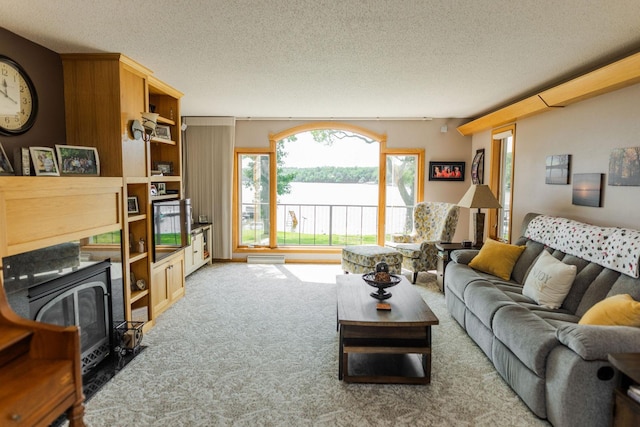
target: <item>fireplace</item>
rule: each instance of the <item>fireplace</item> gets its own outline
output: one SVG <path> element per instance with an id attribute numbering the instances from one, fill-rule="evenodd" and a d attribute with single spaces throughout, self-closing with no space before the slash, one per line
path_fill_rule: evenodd
<path id="1" fill-rule="evenodd" d="M 106 260 L 74 271 L 63 276 L 29 288 L 28 293 L 30 315 L 34 320 L 62 326 L 80 325 L 82 373 L 84 375 L 94 368 L 111 353 L 113 338 L 113 327 L 111 301 L 110 297 L 111 293 L 110 261 Z"/>
<path id="2" fill-rule="evenodd" d="M 144 347 L 139 344 L 142 338 L 142 322 L 125 322 L 121 253 L 119 240 L 111 244 L 91 244 L 98 239 L 89 238 L 82 241 L 73 241 L 3 258 L 3 274 L 5 291 L 9 303 L 14 312 L 24 318 L 64 326 L 79 325 L 80 332 L 83 390 L 87 400 L 107 382 Z M 130 346 L 132 341 L 136 348 Z"/>

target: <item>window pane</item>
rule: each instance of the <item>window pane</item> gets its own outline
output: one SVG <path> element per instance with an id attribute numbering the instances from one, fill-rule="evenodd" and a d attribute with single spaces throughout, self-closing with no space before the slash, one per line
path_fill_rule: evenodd
<path id="1" fill-rule="evenodd" d="M 386 155 L 386 221 L 385 240 L 391 240 L 391 234 L 407 234 L 411 232 L 413 228 L 413 208 L 416 203 L 417 177 L 417 155 Z"/>
<path id="2" fill-rule="evenodd" d="M 510 234 L 510 221 L 511 199 L 512 175 L 513 140 L 512 135 L 502 140 L 501 169 L 502 173 L 500 191 L 500 202 L 503 208 L 498 210 L 498 238 L 508 242 Z"/>
<path id="3" fill-rule="evenodd" d="M 277 147 L 277 245 L 282 246 L 300 245 L 331 246 L 373 244 L 377 242 L 377 233 L 379 153 L 379 143 L 365 136 L 338 129 L 301 132 L 279 141 Z"/>
<path id="4" fill-rule="evenodd" d="M 270 217 L 269 206 L 269 188 L 270 184 L 269 163 L 269 154 L 251 155 L 242 153 L 238 161 L 241 166 L 239 180 L 241 184 L 239 189 L 241 205 L 239 210 L 240 236 L 240 244 L 252 246 L 269 246 L 269 221 Z"/>

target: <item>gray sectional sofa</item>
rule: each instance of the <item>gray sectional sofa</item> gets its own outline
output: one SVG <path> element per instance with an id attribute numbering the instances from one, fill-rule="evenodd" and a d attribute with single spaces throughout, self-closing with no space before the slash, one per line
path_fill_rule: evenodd
<path id="1" fill-rule="evenodd" d="M 610 424 L 613 396 L 618 376 L 606 358 L 609 353 L 640 352 L 640 328 L 628 326 L 595 326 L 578 324 L 580 319 L 593 305 L 609 296 L 629 293 L 635 301 L 640 301 L 640 280 L 575 255 L 568 254 L 527 237 L 527 226 L 538 214 L 527 214 L 522 225 L 522 236 L 512 243 L 527 246 L 516 262 L 509 281 L 472 269 L 467 265 L 479 251 L 475 250 L 454 251 L 445 273 L 445 299 L 449 312 L 483 351 L 503 378 L 537 416 L 545 418 L 555 426 L 606 426 Z M 543 250 L 549 251 L 557 260 L 577 267 L 577 274 L 568 294 L 559 309 L 544 308 L 522 294 L 523 285 L 532 265 Z M 564 232 L 573 235 L 580 234 L 573 229 L 560 229 L 542 230 L 552 237 Z"/>

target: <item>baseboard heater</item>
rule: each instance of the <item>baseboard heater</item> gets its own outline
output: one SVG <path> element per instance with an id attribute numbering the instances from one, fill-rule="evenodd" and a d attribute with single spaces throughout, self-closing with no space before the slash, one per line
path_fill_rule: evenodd
<path id="1" fill-rule="evenodd" d="M 247 264 L 285 264 L 285 255 L 248 255 L 247 258 Z"/>

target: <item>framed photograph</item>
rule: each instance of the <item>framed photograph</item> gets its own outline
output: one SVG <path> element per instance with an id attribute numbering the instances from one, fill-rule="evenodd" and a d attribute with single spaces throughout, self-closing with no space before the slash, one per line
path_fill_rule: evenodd
<path id="1" fill-rule="evenodd" d="M 127 198 L 128 214 L 136 214 L 140 213 L 139 209 L 138 200 L 137 196 L 129 196 Z"/>
<path id="2" fill-rule="evenodd" d="M 163 162 L 159 161 L 154 163 L 154 170 L 158 171 L 164 175 L 171 175 L 173 172 L 173 162 Z"/>
<path id="3" fill-rule="evenodd" d="M 53 148 L 47 147 L 29 147 L 30 153 L 36 176 L 61 176 L 56 161 L 56 156 Z"/>
<path id="4" fill-rule="evenodd" d="M 21 170 L 21 175 L 26 176 L 31 175 L 31 160 L 29 151 L 29 147 L 21 147 L 15 156 L 20 158 L 19 159 Z"/>
<path id="5" fill-rule="evenodd" d="M 157 183 L 157 194 L 160 195 L 165 195 L 167 194 L 166 189 L 166 183 Z"/>
<path id="6" fill-rule="evenodd" d="M 609 165 L 609 173 L 608 186 L 640 186 L 640 147 L 630 147 L 628 148 L 617 148 L 612 150 L 610 154 Z"/>
<path id="7" fill-rule="evenodd" d="M 155 130 L 157 138 L 167 140 L 171 140 L 170 127 L 166 125 L 157 125 Z"/>
<path id="8" fill-rule="evenodd" d="M 547 156 L 546 161 L 546 169 L 545 184 L 556 184 L 565 185 L 569 184 L 571 155 L 566 154 L 564 155 L 557 155 Z"/>
<path id="9" fill-rule="evenodd" d="M 14 170 L 1 144 L 0 145 L 0 175 L 15 175 Z"/>
<path id="10" fill-rule="evenodd" d="M 465 162 L 429 162 L 429 181 L 464 181 L 465 167 Z"/>
<path id="11" fill-rule="evenodd" d="M 596 173 L 584 173 L 582 174 L 574 174 L 573 177 L 572 202 L 573 205 L 597 207 L 602 207 L 602 185 L 604 177 L 604 174 Z"/>
<path id="12" fill-rule="evenodd" d="M 88 147 L 64 145 L 56 145 L 57 156 L 61 175 L 76 175 L 99 176 L 100 172 L 100 166 L 98 152 L 95 147 Z"/>
<path id="13" fill-rule="evenodd" d="M 472 184 L 483 184 L 484 178 L 484 154 L 486 150 L 482 149 L 477 150 L 472 163 L 471 176 L 472 180 Z"/>

